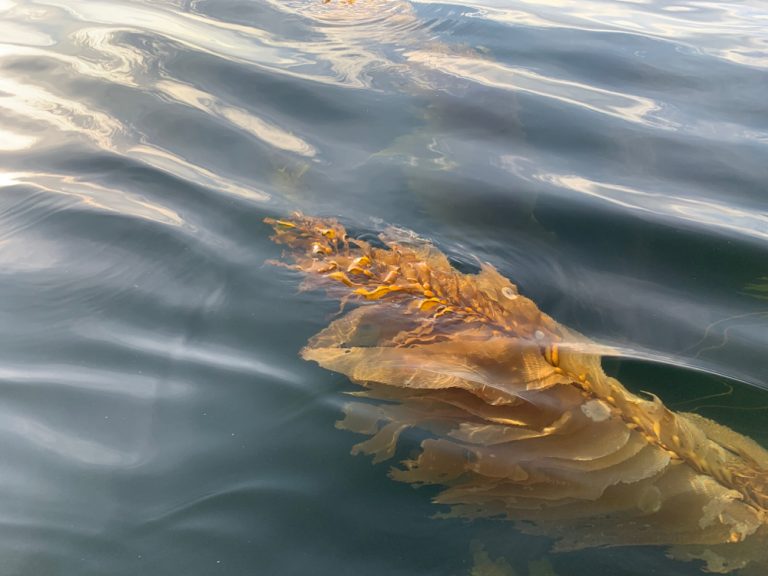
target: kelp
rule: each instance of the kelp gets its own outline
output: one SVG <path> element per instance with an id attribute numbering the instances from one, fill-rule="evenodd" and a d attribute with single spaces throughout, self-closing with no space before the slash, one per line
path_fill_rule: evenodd
<path id="1" fill-rule="evenodd" d="M 748 283 L 744 288 L 744 293 L 755 298 L 766 300 L 768 300 L 768 276 L 764 276 Z"/>
<path id="2" fill-rule="evenodd" d="M 376 463 L 394 457 L 403 431 L 416 429 L 422 437 L 419 455 L 390 470 L 392 479 L 416 485 L 442 486 L 434 502 L 448 506 L 445 517 L 502 517 L 513 521 L 522 532 L 552 536 L 558 551 L 604 546 L 631 545 L 671 545 L 670 556 L 705 561 L 707 570 L 725 573 L 754 562 L 764 566 L 768 489 L 768 453 L 751 439 L 699 415 L 672 412 L 654 395 L 633 393 L 603 371 L 598 347 L 584 336 L 554 321 L 488 263 L 476 274 L 461 273 L 428 241 L 394 228 L 382 233 L 379 243 L 351 237 L 338 221 L 294 214 L 290 219 L 266 219 L 275 230 L 273 240 L 286 247 L 287 266 L 303 273 L 303 289 L 322 289 L 345 304 L 359 303 L 311 339 L 300 354 L 362 386 L 338 427 L 371 436 L 352 450 L 371 455 Z"/>
<path id="3" fill-rule="evenodd" d="M 544 559 L 528 562 L 527 570 L 523 573 L 519 572 L 513 568 L 506 558 L 502 557 L 492 559 L 481 543 L 476 541 L 472 543 L 471 549 L 473 565 L 468 576 L 557 576 L 548 560 Z"/>

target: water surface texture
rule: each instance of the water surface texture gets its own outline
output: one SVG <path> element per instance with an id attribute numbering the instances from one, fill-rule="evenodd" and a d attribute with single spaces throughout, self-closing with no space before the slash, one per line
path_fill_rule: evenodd
<path id="1" fill-rule="evenodd" d="M 479 541 L 493 557 L 505 556 L 518 575 L 699 575 L 700 565 L 669 560 L 658 548 L 614 548 L 551 555 L 547 538 L 520 535 L 508 522 L 435 520 L 434 492 L 389 481 L 386 467 L 348 453 L 358 436 L 335 428 L 350 382 L 298 358 L 298 352 L 338 309 L 317 292 L 297 293 L 297 275 L 263 264 L 280 254 L 261 219 L 292 212 L 339 217 L 358 234 L 370 235 L 390 223 L 429 237 L 462 268 L 488 260 L 552 317 L 599 342 L 616 357 L 604 364 L 630 388 L 658 393 L 673 407 L 700 412 L 768 445 L 768 8 L 764 2 L 640 1 L 357 0 L 354 4 L 308 0 L 113 1 L 109 0 L 0 1 L 0 575 L 356 575 L 469 575 Z"/>

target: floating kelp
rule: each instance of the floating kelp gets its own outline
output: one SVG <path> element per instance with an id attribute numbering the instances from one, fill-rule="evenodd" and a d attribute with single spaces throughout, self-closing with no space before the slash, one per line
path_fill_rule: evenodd
<path id="1" fill-rule="evenodd" d="M 725 573 L 765 559 L 766 508 L 768 504 L 768 452 L 748 438 L 699 415 L 671 412 L 657 397 L 641 398 L 604 373 L 596 345 L 545 314 L 487 263 L 478 274 L 462 274 L 429 242 L 395 229 L 381 235 L 382 246 L 351 237 L 337 221 L 296 215 L 286 220 L 266 219 L 275 229 L 274 241 L 287 247 L 292 267 L 304 274 L 304 289 L 321 288 L 333 297 L 361 303 L 312 338 L 301 355 L 365 387 L 349 405 L 339 427 L 372 436 L 354 449 L 382 461 L 394 456 L 400 434 L 411 427 L 426 435 L 419 456 L 391 470 L 391 478 L 416 485 L 433 484 L 444 488 L 434 500 L 451 508 L 444 516 L 509 518 L 524 532 L 554 536 L 557 550 L 620 545 L 667 545 L 675 558 L 705 560 L 707 570 Z"/>

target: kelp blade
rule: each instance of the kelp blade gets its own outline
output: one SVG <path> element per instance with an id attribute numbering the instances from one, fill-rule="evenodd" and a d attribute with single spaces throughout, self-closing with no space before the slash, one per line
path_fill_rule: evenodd
<path id="1" fill-rule="evenodd" d="M 420 443 L 420 455 L 389 472 L 396 481 L 443 486 L 435 501 L 450 507 L 444 516 L 508 518 L 527 532 L 555 537 L 557 550 L 639 544 L 672 546 L 671 554 L 680 559 L 704 559 L 707 570 L 724 573 L 747 566 L 763 574 L 768 554 L 765 550 L 767 452 L 751 440 L 700 416 L 673 413 L 656 398 L 641 398 L 604 373 L 592 342 L 552 320 L 488 264 L 476 275 L 459 273 L 436 248 L 412 235 L 383 235 L 384 249 L 349 237 L 339 222 L 295 215 L 291 220 L 269 221 L 276 229 L 275 241 L 286 245 L 295 268 L 305 273 L 305 288 L 325 288 L 331 295 L 362 302 L 312 338 L 302 355 L 366 388 L 358 400 L 347 405 L 340 427 L 372 436 L 352 451 L 371 454 L 377 462 L 394 457 L 402 431 L 413 429 L 428 437 Z"/>

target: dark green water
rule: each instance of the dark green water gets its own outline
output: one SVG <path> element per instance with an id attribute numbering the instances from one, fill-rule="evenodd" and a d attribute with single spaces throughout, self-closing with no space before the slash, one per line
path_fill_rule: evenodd
<path id="1" fill-rule="evenodd" d="M 298 359 L 297 352 L 337 309 L 315 293 L 297 293 L 295 275 L 263 264 L 280 254 L 261 219 L 294 211 L 337 216 L 362 233 L 393 223 L 429 237 L 460 264 L 490 261 L 557 320 L 621 351 L 607 367 L 634 390 L 649 390 L 768 443 L 768 289 L 768 182 L 768 6 L 764 3 L 472 0 L 450 3 L 360 0 L 352 6 L 293 0 L 219 1 L 0 0 L 0 575 L 469 575 L 472 541 L 482 540 L 494 557 L 504 555 L 521 576 L 546 576 L 527 567 L 544 559 L 558 576 L 699 574 L 699 565 L 671 561 L 658 548 L 617 548 L 548 555 L 549 540 L 521 535 L 504 522 L 435 520 L 430 489 L 415 490 L 387 479 L 387 467 L 348 455 L 356 436 L 333 428 L 350 382 Z"/>

